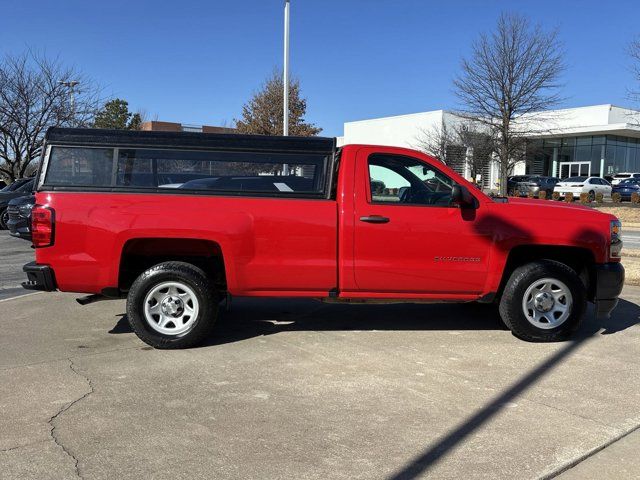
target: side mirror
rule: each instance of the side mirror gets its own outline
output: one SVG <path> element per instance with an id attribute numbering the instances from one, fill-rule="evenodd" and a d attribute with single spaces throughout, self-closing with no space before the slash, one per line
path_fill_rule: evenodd
<path id="1" fill-rule="evenodd" d="M 477 208 L 477 202 L 474 196 L 469 193 L 468 189 L 464 186 L 455 184 L 452 188 L 451 201 L 452 205 L 457 205 L 463 208 Z"/>

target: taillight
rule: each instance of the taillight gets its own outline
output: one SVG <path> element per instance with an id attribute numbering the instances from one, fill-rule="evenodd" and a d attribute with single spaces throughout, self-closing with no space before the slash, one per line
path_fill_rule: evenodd
<path id="1" fill-rule="evenodd" d="M 54 209 L 40 205 L 35 205 L 32 210 L 32 227 L 31 229 L 33 246 L 37 248 L 42 247 L 47 247 L 53 245 L 54 239 Z"/>

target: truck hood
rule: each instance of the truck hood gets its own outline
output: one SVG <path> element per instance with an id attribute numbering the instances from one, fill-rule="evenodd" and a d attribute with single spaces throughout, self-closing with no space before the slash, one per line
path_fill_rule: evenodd
<path id="1" fill-rule="evenodd" d="M 568 220 L 575 218 L 575 221 L 583 221 L 587 216 L 595 221 L 618 220 L 615 216 L 607 213 L 601 212 L 594 208 L 577 203 L 569 203 L 562 201 L 544 200 L 525 198 L 509 197 L 507 202 L 499 204 L 507 208 L 511 207 L 520 210 L 524 213 L 546 217 L 561 217 Z"/>
<path id="2" fill-rule="evenodd" d="M 562 201 L 543 200 L 519 197 L 509 197 L 506 204 L 533 205 L 543 207 L 558 207 L 574 209 L 586 210 L 593 211 L 593 209 L 584 205 L 577 203 L 569 203 Z"/>
<path id="3" fill-rule="evenodd" d="M 482 223 L 486 234 L 492 236 L 500 248 L 507 250 L 520 245 L 553 245 L 585 248 L 592 251 L 596 260 L 601 263 L 606 261 L 612 220 L 616 220 L 615 216 L 586 206 L 558 201 L 512 198 L 507 201 L 493 203 L 488 214 Z"/>

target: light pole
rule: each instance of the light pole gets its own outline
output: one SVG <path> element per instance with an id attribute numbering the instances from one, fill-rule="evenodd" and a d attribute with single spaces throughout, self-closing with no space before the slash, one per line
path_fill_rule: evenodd
<path id="1" fill-rule="evenodd" d="M 75 113 L 75 107 L 74 88 L 81 82 L 73 80 L 69 81 L 62 81 L 62 80 L 58 83 L 69 88 L 70 106 L 71 112 L 73 116 Z"/>
<path id="2" fill-rule="evenodd" d="M 288 136 L 289 132 L 289 70 L 289 29 L 290 7 L 290 0 L 285 0 L 284 7 L 284 50 L 283 73 L 283 136 Z M 290 173 L 289 164 L 283 164 L 283 175 L 288 176 Z"/>
<path id="3" fill-rule="evenodd" d="M 289 28 L 290 6 L 290 0 L 285 0 L 284 9 L 284 51 L 283 74 L 283 83 L 284 87 L 283 96 L 283 135 L 288 137 L 289 125 L 289 111 L 288 107 L 289 99 Z"/>

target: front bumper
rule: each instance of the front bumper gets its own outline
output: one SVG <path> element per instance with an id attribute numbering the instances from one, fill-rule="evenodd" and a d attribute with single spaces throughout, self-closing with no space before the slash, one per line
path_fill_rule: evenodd
<path id="1" fill-rule="evenodd" d="M 618 303 L 618 298 L 623 288 L 625 276 L 625 270 L 621 263 L 616 262 L 602 264 L 596 265 L 596 280 L 595 297 L 596 311 L 598 316 L 608 317 Z"/>
<path id="2" fill-rule="evenodd" d="M 23 265 L 23 270 L 27 275 L 27 281 L 22 283 L 22 287 L 29 290 L 50 291 L 56 290 L 55 276 L 52 268 L 47 265 L 40 265 L 33 262 Z"/>

